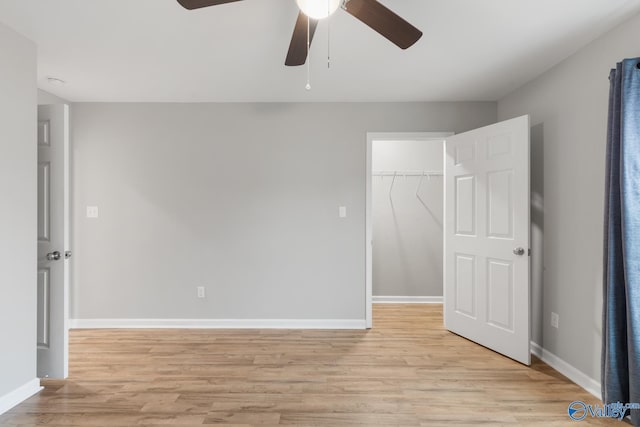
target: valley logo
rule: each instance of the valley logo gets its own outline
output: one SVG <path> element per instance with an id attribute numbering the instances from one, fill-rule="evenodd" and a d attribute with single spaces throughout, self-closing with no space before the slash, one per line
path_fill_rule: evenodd
<path id="1" fill-rule="evenodd" d="M 628 403 L 624 404 L 620 402 L 610 403 L 612 404 L 596 405 L 587 404 L 581 401 L 574 401 L 568 405 L 567 411 L 570 418 L 574 421 L 582 421 L 588 416 L 595 418 L 612 418 L 617 419 L 621 421 L 629 409 L 640 409 L 640 403 Z"/>

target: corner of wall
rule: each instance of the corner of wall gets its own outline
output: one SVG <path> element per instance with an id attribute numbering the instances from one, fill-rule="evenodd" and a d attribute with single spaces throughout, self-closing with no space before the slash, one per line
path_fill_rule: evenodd
<path id="1" fill-rule="evenodd" d="M 16 389 L 0 397 L 0 416 L 25 400 L 29 398 L 43 389 L 40 385 L 40 381 L 38 378 L 34 378 Z"/>

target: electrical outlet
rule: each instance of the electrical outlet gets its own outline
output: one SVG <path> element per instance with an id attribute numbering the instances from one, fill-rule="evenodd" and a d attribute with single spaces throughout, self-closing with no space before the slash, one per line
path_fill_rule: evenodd
<path id="1" fill-rule="evenodd" d="M 553 312 L 551 314 L 551 322 L 550 322 L 552 327 L 557 328 L 559 327 L 559 316 L 557 313 Z"/>
<path id="2" fill-rule="evenodd" d="M 201 286 L 200 286 L 198 287 L 197 288 L 197 297 L 200 298 L 205 298 L 205 287 Z"/>
<path id="3" fill-rule="evenodd" d="M 99 210 L 97 206 L 87 206 L 86 209 L 86 217 L 89 218 L 98 218 L 99 214 Z"/>

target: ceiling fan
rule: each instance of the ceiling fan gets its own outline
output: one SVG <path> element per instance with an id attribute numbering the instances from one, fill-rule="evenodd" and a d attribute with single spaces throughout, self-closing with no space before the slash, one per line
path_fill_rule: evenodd
<path id="1" fill-rule="evenodd" d="M 319 20 L 327 17 L 336 11 L 340 7 L 347 12 L 352 15 L 402 49 L 406 49 L 416 43 L 422 37 L 422 32 L 376 0 L 295 0 L 300 10 L 294 29 L 285 64 L 289 66 L 303 65 L 307 60 L 308 46 L 312 40 Z M 183 7 L 190 10 L 240 1 L 243 0 L 177 0 Z"/>

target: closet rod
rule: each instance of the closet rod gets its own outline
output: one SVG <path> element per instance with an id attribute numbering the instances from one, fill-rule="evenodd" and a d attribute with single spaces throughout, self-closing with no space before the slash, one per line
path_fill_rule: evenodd
<path id="1" fill-rule="evenodd" d="M 402 177 L 411 176 L 428 176 L 426 177 L 433 176 L 440 176 L 444 175 L 442 171 L 420 171 L 414 170 L 408 171 L 404 171 L 398 170 L 400 171 L 373 171 L 372 176 L 404 176 Z"/>

